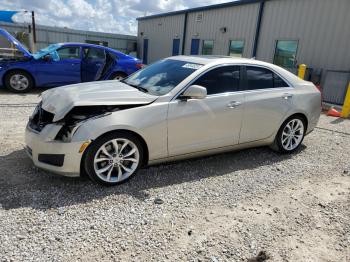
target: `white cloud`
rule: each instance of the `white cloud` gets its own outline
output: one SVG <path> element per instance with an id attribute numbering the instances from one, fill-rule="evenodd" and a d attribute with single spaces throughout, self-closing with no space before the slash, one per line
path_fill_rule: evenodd
<path id="1" fill-rule="evenodd" d="M 136 34 L 137 30 L 137 23 L 136 18 L 141 16 L 155 14 L 218 3 L 227 2 L 230 0 L 136 0 L 44 0 L 40 1 L 36 0 L 2 0 L 1 10 L 24 10 L 35 11 L 37 23 L 50 26 L 66 27 L 76 29 L 115 33 L 126 34 Z M 30 22 L 30 14 L 24 15 L 21 14 L 16 17 L 18 22 Z"/>

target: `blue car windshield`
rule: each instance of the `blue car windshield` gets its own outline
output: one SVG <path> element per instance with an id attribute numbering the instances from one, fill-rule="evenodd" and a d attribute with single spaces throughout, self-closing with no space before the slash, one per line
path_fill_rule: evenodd
<path id="1" fill-rule="evenodd" d="M 168 93 L 187 77 L 202 66 L 201 64 L 193 63 L 179 60 L 165 59 L 148 66 L 143 69 L 136 72 L 124 80 L 122 82 L 139 89 L 150 94 L 159 96 L 164 95 Z"/>
<path id="2" fill-rule="evenodd" d="M 54 61 L 58 61 L 59 59 L 59 57 L 56 51 L 60 46 L 61 48 L 61 44 L 51 44 L 45 48 L 41 49 L 35 53 L 34 52 L 33 56 L 35 59 L 39 59 L 43 57 L 49 53 Z"/>

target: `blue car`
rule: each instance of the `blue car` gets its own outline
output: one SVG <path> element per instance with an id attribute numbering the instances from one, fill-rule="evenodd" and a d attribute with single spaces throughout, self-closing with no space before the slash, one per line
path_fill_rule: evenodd
<path id="1" fill-rule="evenodd" d="M 51 87 L 84 82 L 113 79 L 119 80 L 125 77 L 143 67 L 142 61 L 107 47 L 97 45 L 81 43 L 63 43 L 53 44 L 33 54 L 28 51 L 20 42 L 5 30 L 0 29 L 0 78 L 2 85 L 14 92 L 21 93 L 27 92 L 35 86 L 42 87 Z"/>

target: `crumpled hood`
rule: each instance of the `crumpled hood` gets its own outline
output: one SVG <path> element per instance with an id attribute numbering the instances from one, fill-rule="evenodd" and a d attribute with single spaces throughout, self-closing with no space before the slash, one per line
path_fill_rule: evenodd
<path id="1" fill-rule="evenodd" d="M 47 111 L 54 114 L 53 122 L 60 120 L 73 108 L 77 106 L 113 105 L 136 105 L 148 104 L 156 100 L 158 97 L 140 91 L 130 86 L 115 80 L 108 81 L 104 81 L 83 83 L 59 87 L 46 91 L 41 94 L 42 98 L 42 108 Z"/>

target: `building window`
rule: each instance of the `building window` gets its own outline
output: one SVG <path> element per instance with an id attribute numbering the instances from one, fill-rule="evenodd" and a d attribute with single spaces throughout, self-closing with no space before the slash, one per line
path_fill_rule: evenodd
<path id="1" fill-rule="evenodd" d="M 292 68 L 295 66 L 296 60 L 296 56 L 298 45 L 298 41 L 288 40 L 279 40 L 276 42 L 276 46 L 274 58 L 274 64 L 275 64 L 282 67 L 288 68 Z"/>
<path id="2" fill-rule="evenodd" d="M 244 46 L 244 41 L 242 40 L 232 40 L 230 41 L 229 50 L 229 56 L 237 57 L 241 57 L 243 56 Z"/>
<path id="3" fill-rule="evenodd" d="M 203 40 L 202 50 L 202 54 L 205 55 L 212 55 L 213 53 L 213 47 L 214 41 L 212 40 Z"/>
<path id="4" fill-rule="evenodd" d="M 196 22 L 202 22 L 203 18 L 203 13 L 197 13 L 196 16 Z"/>

